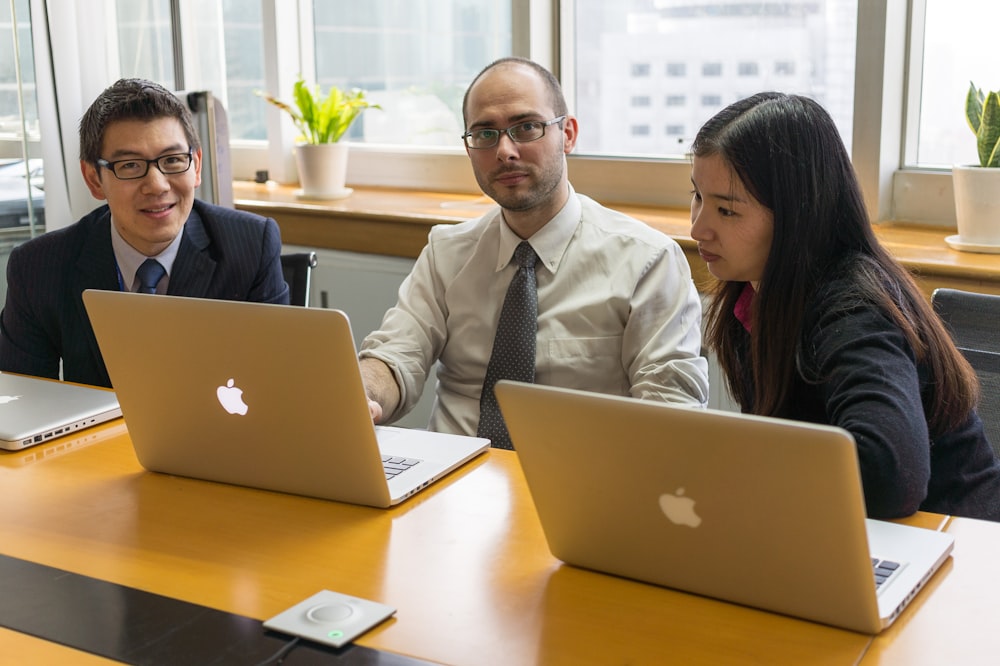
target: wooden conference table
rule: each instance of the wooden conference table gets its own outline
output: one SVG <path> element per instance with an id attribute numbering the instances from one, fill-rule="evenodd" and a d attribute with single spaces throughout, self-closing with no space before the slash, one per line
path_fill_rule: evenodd
<path id="1" fill-rule="evenodd" d="M 896 624 L 877 638 L 560 565 L 548 551 L 515 454 L 495 449 L 397 508 L 380 510 L 149 473 L 140 468 L 121 420 L 21 452 L 0 454 L 0 554 L 251 618 L 265 619 L 325 588 L 395 605 L 396 615 L 357 640 L 360 646 L 435 662 L 466 665 L 711 663 L 886 664 L 995 663 L 1000 654 L 998 553 L 1000 525 L 922 513 L 905 521 L 956 534 L 955 554 Z M 0 663 L 107 664 L 108 660 L 8 629 L 0 629 Z"/>

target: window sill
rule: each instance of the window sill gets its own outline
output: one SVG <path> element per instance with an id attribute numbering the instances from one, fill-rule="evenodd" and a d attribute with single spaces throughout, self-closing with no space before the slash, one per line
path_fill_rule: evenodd
<path id="1" fill-rule="evenodd" d="M 423 247 L 431 226 L 442 223 L 457 223 L 483 214 L 494 203 L 485 196 L 357 186 L 352 195 L 344 199 L 329 201 L 300 199 L 292 187 L 238 181 L 233 184 L 236 208 L 272 217 L 278 221 L 284 243 L 311 247 L 415 258 Z M 943 242 L 954 230 L 895 222 L 875 225 L 876 236 L 893 254 L 916 275 L 924 291 L 929 295 L 936 287 L 947 287 L 1000 294 L 1000 256 L 955 251 Z M 708 284 L 711 279 L 697 253 L 696 245 L 689 235 L 689 215 L 686 209 L 616 204 L 608 205 L 645 222 L 676 240 L 685 251 L 698 285 Z"/>

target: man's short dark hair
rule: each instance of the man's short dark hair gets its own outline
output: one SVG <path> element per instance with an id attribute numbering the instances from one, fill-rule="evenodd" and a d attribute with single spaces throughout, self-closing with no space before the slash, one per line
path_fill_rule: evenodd
<path id="1" fill-rule="evenodd" d="M 101 157 L 102 144 L 106 129 L 113 122 L 130 120 L 151 121 L 163 118 L 175 118 L 180 122 L 190 148 L 196 150 L 201 147 L 189 109 L 176 95 L 157 83 L 142 79 L 130 78 L 119 80 L 103 91 L 84 113 L 79 125 L 80 147 L 80 159 L 94 165 Z"/>

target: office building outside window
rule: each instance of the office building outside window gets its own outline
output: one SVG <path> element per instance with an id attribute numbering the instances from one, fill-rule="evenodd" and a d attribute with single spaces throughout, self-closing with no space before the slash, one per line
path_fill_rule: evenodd
<path id="1" fill-rule="evenodd" d="M 686 76 L 686 63 L 679 63 L 675 62 L 673 63 L 668 63 L 667 68 L 667 77 L 682 77 Z"/>
<path id="2" fill-rule="evenodd" d="M 703 63 L 701 71 L 703 77 L 717 77 L 722 76 L 722 63 L 712 62 L 714 63 Z"/>
<path id="3" fill-rule="evenodd" d="M 582 125 L 576 153 L 591 155 L 644 155 L 683 158 L 697 129 L 717 110 L 745 95 L 769 88 L 808 95 L 829 108 L 849 146 L 852 133 L 857 0 L 791 0 L 783 3 L 695 2 L 688 0 L 633 0 L 611 3 L 604 0 L 574 0 L 575 44 L 574 66 L 576 99 L 572 103 Z M 631 127 L 639 121 L 629 100 L 646 93 L 656 99 L 685 96 L 699 103 L 640 110 L 663 114 L 657 127 L 683 125 L 689 134 L 679 141 L 674 134 L 638 135 Z M 633 62 L 664 62 L 644 77 L 635 77 Z M 753 86 L 748 86 L 748 77 L 753 77 Z M 683 118 L 672 115 L 684 111 Z"/>
<path id="4" fill-rule="evenodd" d="M 785 60 L 787 61 L 779 61 L 775 63 L 774 68 L 775 74 L 779 76 L 794 76 L 796 67 L 795 62 Z"/>
<path id="5" fill-rule="evenodd" d="M 631 75 L 634 77 L 646 77 L 650 76 L 650 65 L 647 63 L 634 63 L 631 68 Z"/>

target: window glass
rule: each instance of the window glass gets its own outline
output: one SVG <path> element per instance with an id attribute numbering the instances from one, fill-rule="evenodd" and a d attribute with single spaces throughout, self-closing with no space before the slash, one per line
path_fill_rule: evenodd
<path id="1" fill-rule="evenodd" d="M 257 0 L 224 0 L 222 4 L 225 52 L 227 106 L 230 140 L 266 140 L 266 106 L 254 91 L 266 89 L 264 70 L 261 2 Z"/>
<path id="2" fill-rule="evenodd" d="M 38 140 L 38 112 L 34 92 L 34 65 L 31 43 L 28 0 L 16 0 L 14 7 L 17 20 L 16 33 L 9 3 L 3 3 L 0 7 L 0 137 L 5 139 L 20 138 L 26 128 L 29 139 Z M 20 84 L 26 94 L 22 97 L 18 82 L 18 60 L 20 65 Z M 23 125 L 22 120 L 22 104 L 23 108 Z"/>
<path id="3" fill-rule="evenodd" d="M 688 0 L 575 0 L 574 110 L 581 123 L 576 153 L 598 155 L 650 155 L 680 157 L 686 152 L 698 128 L 720 108 L 757 91 L 771 90 L 808 95 L 823 104 L 834 118 L 849 148 L 852 133 L 857 0 L 803 0 L 774 3 L 722 2 L 692 2 Z M 648 94 L 654 103 L 638 110 L 629 100 Z M 646 77 L 635 76 L 636 62 L 653 62 Z M 645 126 L 651 113 L 656 121 L 645 132 L 635 130 L 640 121 Z"/>
<path id="4" fill-rule="evenodd" d="M 511 0 L 317 0 L 314 4 L 315 53 L 317 80 L 324 92 L 331 84 L 343 88 L 362 87 L 383 110 L 363 113 L 352 126 L 349 140 L 393 144 L 460 146 L 463 127 L 461 103 L 466 88 L 476 74 L 491 61 L 511 54 Z"/>
<path id="5" fill-rule="evenodd" d="M 966 95 L 971 82 L 984 91 L 1000 91 L 1000 57 L 997 52 L 996 27 L 1000 21 L 1000 4 L 993 0 L 965 0 L 958 2 L 943 0 L 926 0 L 926 12 L 920 104 L 911 114 L 916 113 L 918 128 L 917 155 L 907 155 L 908 166 L 935 167 L 949 167 L 954 164 L 978 164 L 975 139 L 966 122 L 964 112 Z"/>
<path id="6" fill-rule="evenodd" d="M 6 296 L 6 266 L 10 251 L 17 245 L 44 230 L 44 176 L 41 158 L 39 124 L 28 0 L 17 0 L 12 3 L 0 3 L 0 308 Z"/>
<path id="7" fill-rule="evenodd" d="M 155 81 L 169 88 L 175 88 L 170 0 L 117 0 L 116 9 L 120 73 L 123 78 L 139 77 Z"/>

